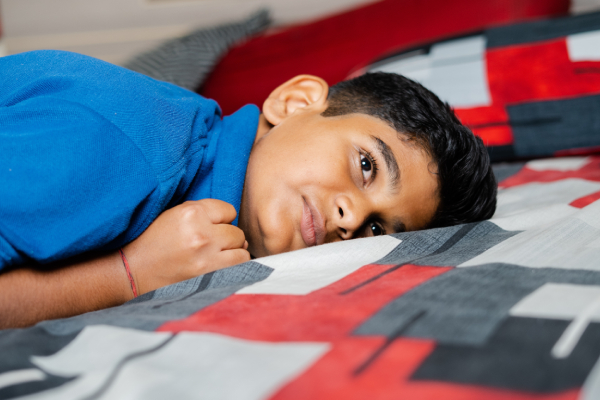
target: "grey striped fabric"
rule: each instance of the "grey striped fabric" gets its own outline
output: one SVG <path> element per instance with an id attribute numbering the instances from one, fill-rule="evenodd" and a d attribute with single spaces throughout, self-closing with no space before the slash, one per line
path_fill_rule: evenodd
<path id="1" fill-rule="evenodd" d="M 128 62 L 124 66 L 134 71 L 142 73 L 156 79 L 169 82 L 188 89 L 193 90 L 200 86 L 219 60 L 232 45 L 267 28 L 271 22 L 268 10 L 262 9 L 242 22 L 221 25 L 213 28 L 197 30 L 186 36 L 168 41 L 152 50 L 137 56 Z"/>

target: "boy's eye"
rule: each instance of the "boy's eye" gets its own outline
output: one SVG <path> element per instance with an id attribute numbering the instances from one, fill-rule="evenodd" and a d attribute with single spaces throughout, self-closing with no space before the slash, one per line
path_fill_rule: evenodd
<path id="1" fill-rule="evenodd" d="M 369 233 L 373 236 L 379 236 L 385 234 L 385 233 L 382 227 L 378 224 L 374 222 L 371 222 L 368 226 Z"/>
<path id="2" fill-rule="evenodd" d="M 373 161 L 367 156 L 361 153 L 360 158 L 361 168 L 363 176 L 363 179 L 365 183 L 370 181 L 373 177 L 374 171 Z"/>
<path id="3" fill-rule="evenodd" d="M 363 171 L 371 171 L 372 167 L 370 160 L 368 160 L 368 158 L 363 155 L 361 155 L 361 167 Z"/>

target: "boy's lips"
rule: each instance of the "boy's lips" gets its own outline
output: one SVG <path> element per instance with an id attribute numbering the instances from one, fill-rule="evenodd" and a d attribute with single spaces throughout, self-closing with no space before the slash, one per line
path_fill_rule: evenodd
<path id="1" fill-rule="evenodd" d="M 303 197 L 303 211 L 300 226 L 301 235 L 305 243 L 308 247 L 323 244 L 325 237 L 325 229 L 323 219 L 318 210 Z"/>

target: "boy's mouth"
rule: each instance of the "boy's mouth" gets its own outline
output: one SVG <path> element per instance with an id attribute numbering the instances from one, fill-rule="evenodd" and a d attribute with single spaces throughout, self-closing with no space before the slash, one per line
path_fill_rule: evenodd
<path id="1" fill-rule="evenodd" d="M 310 205 L 304 197 L 302 197 L 303 201 L 303 210 L 300 228 L 301 235 L 306 245 L 309 247 L 324 243 L 325 232 L 323 220 L 319 212 L 314 207 Z"/>

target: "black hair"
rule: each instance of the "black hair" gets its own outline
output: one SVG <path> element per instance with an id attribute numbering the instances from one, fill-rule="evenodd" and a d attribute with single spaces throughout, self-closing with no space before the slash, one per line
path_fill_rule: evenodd
<path id="1" fill-rule="evenodd" d="M 433 93 L 418 83 L 398 74 L 379 72 L 365 74 L 353 79 L 341 82 L 331 87 L 328 97 L 328 108 L 321 114 L 326 117 L 360 113 L 376 117 L 387 123 L 397 131 L 401 140 L 413 141 L 426 152 L 437 166 L 439 205 L 433 218 L 426 228 L 448 226 L 485 220 L 492 216 L 496 207 L 497 183 L 492 170 L 488 153 L 481 139 L 473 134 L 468 128 L 461 124 L 448 104 L 443 102 Z"/>

